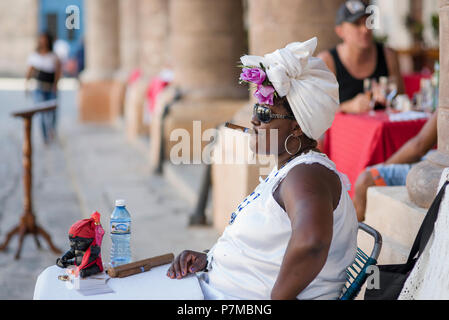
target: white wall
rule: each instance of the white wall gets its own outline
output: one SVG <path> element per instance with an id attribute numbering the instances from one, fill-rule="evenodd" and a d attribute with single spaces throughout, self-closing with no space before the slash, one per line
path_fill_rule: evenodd
<path id="1" fill-rule="evenodd" d="M 438 42 L 439 44 L 438 38 L 434 34 L 431 23 L 431 18 L 432 14 L 437 13 L 438 13 L 438 0 L 424 0 L 423 3 L 423 15 L 422 17 L 424 25 L 424 40 L 427 46 L 432 47 L 438 47 Z"/>
<path id="2" fill-rule="evenodd" d="M 405 25 L 405 20 L 409 10 L 409 0 L 373 0 L 373 4 L 379 7 L 380 24 L 378 29 L 374 31 L 374 34 L 379 35 L 388 35 L 388 39 L 387 43 L 391 48 L 398 49 L 405 49 L 409 48 L 412 42 L 411 36 L 408 31 Z"/>
<path id="3" fill-rule="evenodd" d="M 406 49 L 410 47 L 412 43 L 412 39 L 410 34 L 405 25 L 405 20 L 410 8 L 409 0 L 374 0 L 371 2 L 379 7 L 380 24 L 379 28 L 373 32 L 377 35 L 388 35 L 388 40 L 387 45 L 395 49 Z M 422 18 L 424 25 L 424 40 L 427 46 L 432 47 L 438 47 L 438 39 L 433 34 L 431 23 L 431 15 L 436 12 L 438 12 L 438 0 L 423 0 L 423 13 Z"/>

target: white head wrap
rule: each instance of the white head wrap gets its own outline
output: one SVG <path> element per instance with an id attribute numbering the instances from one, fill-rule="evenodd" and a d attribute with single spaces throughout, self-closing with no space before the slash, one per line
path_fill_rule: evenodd
<path id="1" fill-rule="evenodd" d="M 261 62 L 265 68 L 267 76 L 277 93 L 282 97 L 286 96 L 295 117 L 303 132 L 309 137 L 316 140 L 322 136 L 331 125 L 339 105 L 339 98 L 338 83 L 335 76 L 327 67 L 323 60 L 311 56 L 317 47 L 317 38 L 315 37 L 304 42 L 295 42 L 288 44 L 285 48 L 279 49 L 269 54 L 264 55 L 264 57 L 249 55 L 241 56 L 241 61 L 244 66 L 249 66 L 260 67 Z"/>

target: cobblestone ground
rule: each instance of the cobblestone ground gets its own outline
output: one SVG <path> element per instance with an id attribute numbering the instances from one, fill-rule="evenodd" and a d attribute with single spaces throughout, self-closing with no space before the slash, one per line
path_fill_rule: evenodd
<path id="1" fill-rule="evenodd" d="M 152 175 L 149 169 L 147 151 L 127 142 L 121 126 L 85 125 L 77 123 L 76 90 L 60 91 L 59 108 L 58 140 L 48 147 L 43 144 L 37 116 L 33 123 L 33 193 L 34 209 L 38 223 L 50 233 L 55 244 L 65 252 L 68 248 L 67 231 L 72 223 L 88 216 L 97 209 L 102 215 L 102 223 L 105 230 L 109 230 L 109 217 L 114 205 L 114 199 L 126 198 L 132 218 L 132 254 L 134 261 L 169 252 L 177 254 L 184 249 L 202 250 L 211 247 L 219 235 L 210 227 L 187 228 L 189 214 L 192 209 L 166 181 L 163 177 Z M 30 105 L 22 91 L 10 91 L 0 90 L 0 212 L 0 242 L 2 242 L 8 230 L 18 223 L 23 204 L 22 165 L 22 149 L 23 125 L 21 121 L 10 116 L 13 111 Z M 0 252 L 0 299 L 32 299 L 36 278 L 42 270 L 55 262 L 57 256 L 50 252 L 45 241 L 41 238 L 42 250 L 37 250 L 33 238 L 29 236 L 25 238 L 20 261 L 13 259 L 18 244 L 15 236 L 10 243 L 8 251 Z M 110 240 L 107 232 L 104 238 L 102 253 L 104 264 L 109 261 Z"/>

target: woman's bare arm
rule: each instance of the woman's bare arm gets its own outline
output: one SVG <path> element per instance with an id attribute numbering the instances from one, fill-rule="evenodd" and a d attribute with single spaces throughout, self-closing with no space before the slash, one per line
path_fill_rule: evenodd
<path id="1" fill-rule="evenodd" d="M 34 69 L 32 66 L 29 66 L 26 73 L 26 79 L 27 81 L 31 79 L 32 75 L 33 75 Z"/>
<path id="2" fill-rule="evenodd" d="M 60 79 L 62 75 L 62 65 L 59 59 L 57 57 L 56 59 L 55 77 L 53 88 L 53 89 L 56 93 L 57 89 L 57 86 Z"/>
<path id="3" fill-rule="evenodd" d="M 29 95 L 29 82 L 31 78 L 32 77 L 34 72 L 34 68 L 31 66 L 29 66 L 26 73 L 25 82 L 25 94 Z"/>
<path id="4" fill-rule="evenodd" d="M 426 123 L 417 135 L 411 139 L 407 142 L 386 161 L 385 164 L 412 163 L 418 162 L 423 156 L 437 144 L 437 128 L 438 112 L 435 112 L 432 116 Z"/>
<path id="5" fill-rule="evenodd" d="M 271 299 L 293 299 L 312 282 L 322 269 L 327 258 L 332 238 L 333 226 L 333 212 L 338 204 L 341 186 L 338 176 L 319 164 L 311 165 L 299 165 L 292 169 L 282 183 L 279 192 L 282 199 L 282 205 L 285 209 L 291 221 L 292 229 L 292 234 L 286 250 L 279 274 L 271 293 Z"/>

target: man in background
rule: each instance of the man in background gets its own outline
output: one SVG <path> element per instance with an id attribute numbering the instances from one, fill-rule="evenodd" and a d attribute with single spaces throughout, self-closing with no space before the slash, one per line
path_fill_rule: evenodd
<path id="1" fill-rule="evenodd" d="M 368 168 L 358 176 L 355 186 L 355 194 L 353 200 L 357 215 L 359 221 L 363 221 L 365 217 L 367 194 L 367 189 L 372 186 L 405 186 L 407 175 L 414 164 L 422 160 L 431 152 L 433 152 L 432 148 L 437 144 L 437 126 L 438 112 L 436 111 L 426 123 L 417 135 L 407 142 L 383 164 L 379 164 Z"/>
<path id="2" fill-rule="evenodd" d="M 344 112 L 353 113 L 361 113 L 371 110 L 375 101 L 371 101 L 370 95 L 364 93 L 364 79 L 375 79 L 378 83 L 381 76 L 392 77 L 396 83 L 399 95 L 404 92 L 404 87 L 399 68 L 398 58 L 395 51 L 381 44 L 374 41 L 372 31 L 367 22 L 369 15 L 366 11 L 366 6 L 363 2 L 356 0 L 350 0 L 340 6 L 336 16 L 336 21 L 335 32 L 343 41 L 330 51 L 321 52 L 318 57 L 324 60 L 328 67 L 335 75 L 339 84 L 340 104 L 340 110 Z M 374 83 L 372 90 L 376 92 Z M 376 93 L 373 100 L 377 99 Z"/>

